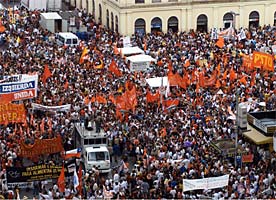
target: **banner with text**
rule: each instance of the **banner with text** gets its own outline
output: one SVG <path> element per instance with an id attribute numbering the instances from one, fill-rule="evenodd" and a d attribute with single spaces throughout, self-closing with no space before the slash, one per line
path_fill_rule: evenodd
<path id="1" fill-rule="evenodd" d="M 69 104 L 58 106 L 45 106 L 40 104 L 32 103 L 32 108 L 35 110 L 47 111 L 52 112 L 66 112 L 70 111 L 71 107 L 71 104 Z"/>
<path id="2" fill-rule="evenodd" d="M 26 112 L 25 108 L 23 104 L 17 104 L 8 103 L 4 104 L 0 104 L 0 124 L 18 123 L 24 123 L 26 120 Z"/>
<path id="3" fill-rule="evenodd" d="M 34 143 L 35 144 L 25 144 L 25 142 L 23 141 L 21 141 L 20 146 L 21 151 L 20 155 L 23 157 L 28 157 L 30 158 L 41 155 L 48 154 L 58 153 L 64 151 L 62 143 L 62 139 L 59 135 L 57 138 L 49 139 L 36 139 Z"/>
<path id="4" fill-rule="evenodd" d="M 10 77 L 0 84 L 0 100 L 3 101 L 7 102 L 23 100 L 27 99 L 31 99 L 37 96 L 37 95 L 38 75 L 25 75 L 23 79 L 21 76 L 21 80 L 18 74 L 17 76 L 14 76 Z M 14 81 L 14 80 L 18 80 L 19 81 Z"/>
<path id="5" fill-rule="evenodd" d="M 253 53 L 252 66 L 262 68 L 265 70 L 272 71 L 274 71 L 274 59 L 272 55 L 265 53 L 254 51 Z"/>
<path id="6" fill-rule="evenodd" d="M 196 190 L 203 189 L 207 189 L 205 190 L 211 189 L 220 188 L 228 185 L 229 179 L 229 175 L 223 175 L 223 176 L 207 178 L 199 179 L 183 179 L 183 192 Z"/>
<path id="7" fill-rule="evenodd" d="M 60 174 L 62 167 L 63 166 L 50 165 L 44 164 L 40 164 L 42 165 L 38 165 L 27 167 L 7 167 L 6 170 L 7 179 L 7 183 L 27 182 L 28 182 L 45 180 L 50 179 L 58 178 Z"/>

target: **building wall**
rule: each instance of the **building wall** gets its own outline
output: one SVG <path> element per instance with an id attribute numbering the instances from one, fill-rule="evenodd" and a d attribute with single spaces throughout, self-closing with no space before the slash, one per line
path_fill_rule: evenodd
<path id="1" fill-rule="evenodd" d="M 177 17 L 178 21 L 178 31 L 186 31 L 192 29 L 197 30 L 197 19 L 199 15 L 204 14 L 208 17 L 208 31 L 212 28 L 224 28 L 223 16 L 230 11 L 240 14 L 234 17 L 234 23 L 236 28 L 242 27 L 247 28 L 249 25 L 249 16 L 252 11 L 257 11 L 259 14 L 259 24 L 262 25 L 267 24 L 274 25 L 274 14 L 276 11 L 276 0 L 270 0 L 263 1 L 253 0 L 242 1 L 234 0 L 229 3 L 229 1 L 225 1 L 211 0 L 207 1 L 199 0 L 183 0 L 177 1 L 167 0 L 163 0 L 159 3 L 151 3 L 155 0 L 145 0 L 145 3 L 139 3 L 135 4 L 135 0 L 95 0 L 95 18 L 98 23 L 99 15 L 99 3 L 102 7 L 102 22 L 106 27 L 106 10 L 109 9 L 109 16 L 113 11 L 114 17 L 114 28 L 115 26 L 115 17 L 117 14 L 119 21 L 119 32 L 124 35 L 130 35 L 134 33 L 134 29 L 135 21 L 140 18 L 144 19 L 146 24 L 146 32 L 151 32 L 151 20 L 156 17 L 159 17 L 162 21 L 162 32 L 168 32 L 168 19 L 173 16 Z M 82 8 L 86 8 L 86 0 L 77 0 L 77 7 L 80 8 L 82 3 Z M 88 11 L 91 12 L 93 8 L 92 3 L 93 0 L 88 0 Z M 111 22 L 111 15 L 110 17 L 110 24 Z"/>

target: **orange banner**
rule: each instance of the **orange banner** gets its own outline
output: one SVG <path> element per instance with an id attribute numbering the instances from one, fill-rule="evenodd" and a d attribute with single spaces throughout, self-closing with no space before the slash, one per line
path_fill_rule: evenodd
<path id="1" fill-rule="evenodd" d="M 246 155 L 242 155 L 242 162 L 245 163 L 249 163 L 253 162 L 254 156 L 253 154 L 250 154 Z"/>
<path id="2" fill-rule="evenodd" d="M 35 144 L 29 145 L 31 144 L 25 144 L 25 142 L 23 141 L 21 141 L 20 146 L 21 151 L 20 155 L 23 157 L 29 157 L 29 158 L 41 155 L 47 154 L 51 154 L 60 152 L 64 151 L 62 143 L 62 139 L 61 136 L 56 137 L 58 138 L 48 139 L 36 139 L 34 143 Z"/>
<path id="3" fill-rule="evenodd" d="M 242 61 L 242 66 L 246 68 L 247 69 L 252 69 L 253 68 L 252 65 L 252 57 L 251 59 L 250 55 L 243 55 L 242 57 L 243 63 Z"/>
<path id="4" fill-rule="evenodd" d="M 263 67 L 264 70 L 273 71 L 274 71 L 274 59 L 272 55 L 266 53 L 258 52 L 254 51 L 253 54 L 252 66 L 257 67 Z"/>
<path id="5" fill-rule="evenodd" d="M 25 108 L 23 104 L 17 104 L 7 103 L 5 104 L 0 104 L 0 124 L 17 123 L 23 123 L 26 121 Z"/>

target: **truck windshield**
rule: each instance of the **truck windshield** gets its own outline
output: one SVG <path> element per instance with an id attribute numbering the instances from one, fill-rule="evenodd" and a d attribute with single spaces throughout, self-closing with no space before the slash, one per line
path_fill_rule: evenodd
<path id="1" fill-rule="evenodd" d="M 109 156 L 108 152 L 89 152 L 88 155 L 88 161 L 100 161 L 109 160 Z"/>

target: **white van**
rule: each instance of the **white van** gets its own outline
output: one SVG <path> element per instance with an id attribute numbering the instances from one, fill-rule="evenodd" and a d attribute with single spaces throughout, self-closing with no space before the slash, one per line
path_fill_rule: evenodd
<path id="1" fill-rule="evenodd" d="M 61 32 L 57 34 L 57 44 L 60 45 L 75 46 L 79 45 L 79 41 L 78 37 L 74 34 L 70 32 Z"/>
<path id="2" fill-rule="evenodd" d="M 91 170 L 92 170 L 93 167 L 97 167 L 101 174 L 102 173 L 108 173 L 111 171 L 110 160 L 110 156 L 108 148 L 105 146 L 92 146 L 88 147 L 85 147 L 84 152 L 84 158 L 85 168 L 87 172 Z"/>

